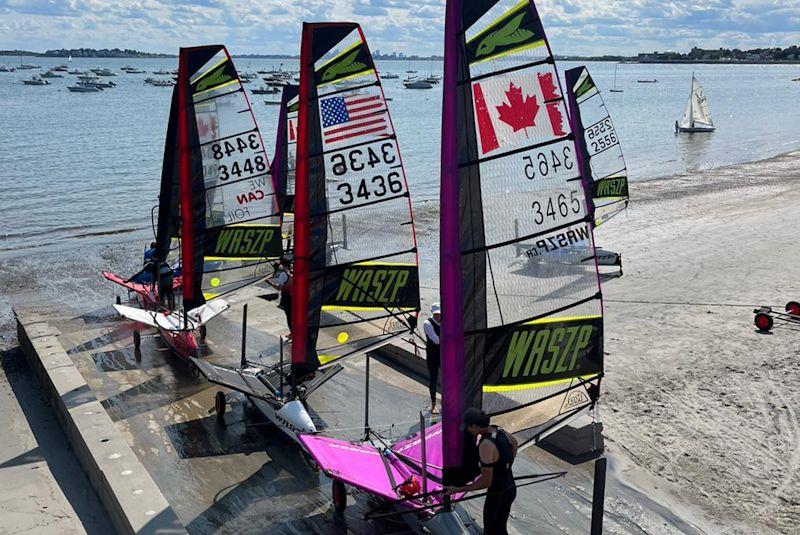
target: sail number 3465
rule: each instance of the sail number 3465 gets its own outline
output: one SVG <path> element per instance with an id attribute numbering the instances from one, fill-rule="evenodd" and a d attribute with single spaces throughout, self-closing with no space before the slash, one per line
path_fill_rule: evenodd
<path id="1" fill-rule="evenodd" d="M 533 180 L 538 177 L 544 178 L 548 177 L 551 173 L 557 173 L 561 166 L 570 171 L 574 166 L 572 158 L 572 148 L 567 144 L 561 151 L 551 150 L 540 151 L 532 155 L 523 156 L 524 168 L 525 175 L 529 180 Z"/>

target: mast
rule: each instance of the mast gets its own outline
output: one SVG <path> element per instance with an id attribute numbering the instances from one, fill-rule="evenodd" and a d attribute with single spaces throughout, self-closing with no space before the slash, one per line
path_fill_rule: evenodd
<path id="1" fill-rule="evenodd" d="M 694 113 L 693 109 L 694 91 L 695 80 L 694 73 L 692 73 L 692 77 L 690 89 L 689 101 L 690 107 L 689 106 L 690 127 L 694 128 Z"/>
<path id="2" fill-rule="evenodd" d="M 306 334 L 308 327 L 308 316 L 309 290 L 308 281 L 310 269 L 309 214 L 309 200 L 308 196 L 309 186 L 308 165 L 309 143 L 309 91 L 314 72 L 312 49 L 313 30 L 310 24 L 304 22 L 302 29 L 299 94 L 297 158 L 295 181 L 294 233 L 295 247 L 292 298 L 292 343 L 291 358 L 293 373 L 295 369 L 301 370 L 306 365 L 308 349 L 308 338 Z"/>
<path id="3" fill-rule="evenodd" d="M 456 125 L 458 124 L 458 86 L 459 74 L 463 69 L 460 58 L 462 9 L 462 0 L 449 0 L 446 5 L 445 26 L 442 131 L 440 203 L 440 291 L 442 315 L 440 347 L 442 366 L 442 411 L 443 445 L 448 444 L 443 449 L 444 483 L 450 483 L 454 473 L 461 467 L 464 436 L 459 429 L 461 417 L 465 409 L 464 386 L 464 354 L 461 283 L 462 275 L 459 221 L 459 179 L 458 136 Z"/>
<path id="4" fill-rule="evenodd" d="M 179 54 L 179 71 L 177 88 L 178 94 L 178 133 L 179 179 L 181 226 L 181 247 L 183 284 L 182 285 L 182 300 L 185 308 L 196 299 L 195 293 L 194 246 L 194 225 L 192 207 L 192 187 L 190 173 L 190 163 L 188 111 L 189 104 L 188 89 L 189 79 L 187 55 L 187 49 L 181 48 Z"/>

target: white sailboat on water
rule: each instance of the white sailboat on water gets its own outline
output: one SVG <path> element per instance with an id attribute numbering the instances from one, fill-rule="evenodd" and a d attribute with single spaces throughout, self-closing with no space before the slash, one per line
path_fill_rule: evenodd
<path id="1" fill-rule="evenodd" d="M 676 133 L 681 132 L 714 132 L 716 128 L 711 117 L 709 105 L 702 86 L 694 76 L 693 73 L 691 91 L 685 107 L 684 113 L 680 122 L 675 122 Z"/>

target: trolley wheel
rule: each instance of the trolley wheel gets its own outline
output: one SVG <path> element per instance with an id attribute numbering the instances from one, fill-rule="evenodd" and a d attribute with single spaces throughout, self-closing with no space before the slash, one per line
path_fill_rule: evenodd
<path id="1" fill-rule="evenodd" d="M 224 392 L 218 391 L 215 396 L 215 409 L 218 420 L 222 420 L 226 411 L 226 397 Z"/>
<path id="2" fill-rule="evenodd" d="M 134 349 L 138 349 L 140 348 L 141 340 L 141 335 L 139 331 L 134 329 L 133 334 Z"/>
<path id="3" fill-rule="evenodd" d="M 761 332 L 769 332 L 773 326 L 773 319 L 770 315 L 765 313 L 760 312 L 755 315 L 754 322 L 757 329 Z"/>
<path id="4" fill-rule="evenodd" d="M 800 303 L 795 301 L 789 301 L 785 306 L 785 311 L 789 314 L 797 316 L 800 316 Z"/>
<path id="5" fill-rule="evenodd" d="M 337 515 L 343 515 L 347 506 L 347 495 L 345 486 L 342 481 L 334 479 L 332 482 L 332 495 L 334 510 Z"/>
<path id="6" fill-rule="evenodd" d="M 205 341 L 207 333 L 206 325 L 204 324 L 199 327 L 199 332 L 201 340 Z"/>
<path id="7" fill-rule="evenodd" d="M 116 304 L 119 305 L 121 304 L 121 298 L 118 294 L 115 299 Z"/>

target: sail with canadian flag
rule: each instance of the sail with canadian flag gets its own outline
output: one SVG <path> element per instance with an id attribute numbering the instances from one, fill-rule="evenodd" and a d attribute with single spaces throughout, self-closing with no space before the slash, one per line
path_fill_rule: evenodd
<path id="1" fill-rule="evenodd" d="M 585 161 L 580 158 L 554 59 L 534 3 L 529 0 L 451 0 L 447 2 L 442 143 L 440 282 L 442 308 L 441 347 L 443 400 L 442 404 L 443 480 L 448 484 L 461 484 L 473 477 L 468 459 L 475 455 L 473 441 L 458 428 L 465 408 L 479 407 L 497 424 L 516 435 L 521 447 L 534 444 L 595 405 L 603 372 L 603 330 L 602 301 L 594 246 L 592 213 L 583 178 Z"/>

